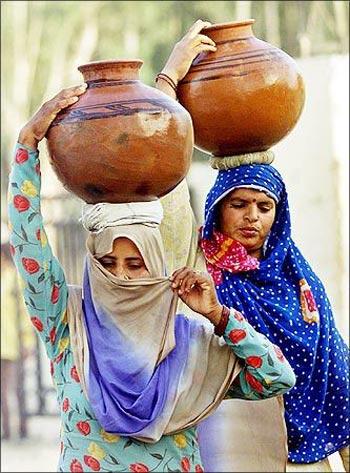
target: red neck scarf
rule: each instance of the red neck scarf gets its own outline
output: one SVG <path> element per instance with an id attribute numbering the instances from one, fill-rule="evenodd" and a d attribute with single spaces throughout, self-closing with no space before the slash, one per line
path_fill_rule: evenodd
<path id="1" fill-rule="evenodd" d="M 211 240 L 201 239 L 200 244 L 206 260 L 208 272 L 210 273 L 216 285 L 221 284 L 223 279 L 222 274 L 223 270 L 233 273 L 254 270 L 259 268 L 259 262 L 257 258 L 249 256 L 249 255 L 246 249 L 242 244 L 228 236 L 223 234 L 215 230 L 213 232 L 213 237 Z"/>

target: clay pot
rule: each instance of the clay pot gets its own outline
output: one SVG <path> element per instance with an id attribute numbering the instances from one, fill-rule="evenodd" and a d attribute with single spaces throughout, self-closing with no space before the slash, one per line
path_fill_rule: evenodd
<path id="1" fill-rule="evenodd" d="M 219 157 L 266 150 L 277 143 L 291 131 L 297 122 L 301 113 L 305 98 L 303 81 L 295 61 L 283 51 L 255 37 L 252 31 L 252 25 L 255 20 L 247 20 L 240 22 L 218 24 L 203 29 L 202 33 L 208 36 L 215 41 L 217 48 L 216 52 L 203 52 L 195 59 L 188 73 L 178 86 L 178 97 L 180 102 L 190 113 L 193 121 L 195 137 L 195 145 L 201 150 Z"/>
<path id="2" fill-rule="evenodd" d="M 102 61 L 89 63 L 78 67 L 88 85 L 87 91 L 81 96 L 78 102 L 58 114 L 47 134 L 51 163 L 58 177 L 66 188 L 88 203 L 146 201 L 153 200 L 169 192 L 185 177 L 190 165 L 193 148 L 193 130 L 190 115 L 179 103 L 160 91 L 144 84 L 139 80 L 139 70 L 144 62 L 138 60 L 128 61 Z"/>

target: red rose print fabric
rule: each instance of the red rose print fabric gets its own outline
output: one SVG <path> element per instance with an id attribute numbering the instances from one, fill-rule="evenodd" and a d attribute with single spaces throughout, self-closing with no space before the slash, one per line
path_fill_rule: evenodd
<path id="1" fill-rule="evenodd" d="M 223 234 L 216 230 L 214 230 L 212 239 L 209 240 L 202 238 L 200 244 L 206 259 L 208 272 L 210 273 L 216 285 L 221 285 L 223 278 L 223 271 L 234 273 L 253 270 L 259 268 L 259 261 L 255 258 L 248 255 L 247 251 L 242 244 Z M 202 232 L 202 227 L 199 231 Z"/>

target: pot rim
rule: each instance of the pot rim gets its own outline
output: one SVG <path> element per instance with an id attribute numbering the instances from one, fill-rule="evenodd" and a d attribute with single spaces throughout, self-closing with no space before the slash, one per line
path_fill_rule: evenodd
<path id="1" fill-rule="evenodd" d="M 144 61 L 140 59 L 109 59 L 111 60 L 106 60 L 94 61 L 80 65 L 76 68 L 81 72 L 83 72 L 87 70 L 95 68 L 97 65 L 100 69 L 107 68 L 108 68 L 114 65 L 138 65 L 139 68 L 143 65 Z"/>
<path id="2" fill-rule="evenodd" d="M 234 22 L 217 23 L 212 25 L 213 26 L 204 27 L 202 31 L 213 31 L 219 29 L 223 29 L 235 27 L 240 26 L 248 26 L 254 24 L 256 20 L 254 19 L 248 19 L 246 20 L 242 20 Z"/>

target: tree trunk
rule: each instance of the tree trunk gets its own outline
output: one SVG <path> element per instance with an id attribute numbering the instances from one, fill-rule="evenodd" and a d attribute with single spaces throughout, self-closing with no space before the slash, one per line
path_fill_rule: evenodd
<path id="1" fill-rule="evenodd" d="M 70 81 L 78 81 L 78 83 L 83 81 L 80 72 L 77 71 L 77 67 L 80 65 L 91 61 L 98 42 L 99 33 L 98 12 L 99 8 L 101 7 L 103 2 L 87 2 L 84 8 L 84 14 L 83 27 L 78 44 L 72 57 L 69 61 L 68 77 Z"/>
<path id="2" fill-rule="evenodd" d="M 251 7 L 252 2 L 247 0 L 243 0 L 245 1 L 239 1 L 235 2 L 235 7 L 236 11 L 235 20 L 237 21 L 249 19 L 251 18 L 252 5 Z"/>
<path id="3" fill-rule="evenodd" d="M 282 46 L 281 45 L 280 35 L 279 14 L 279 10 L 278 1 L 264 1 L 265 22 L 266 34 L 266 41 L 278 47 Z"/>
<path id="4" fill-rule="evenodd" d="M 336 33 L 338 37 L 340 44 L 341 48 L 341 52 L 344 53 L 348 52 L 349 42 L 348 44 L 349 38 L 349 14 L 347 6 L 347 2 L 341 1 L 332 1 L 333 5 L 335 20 Z"/>

